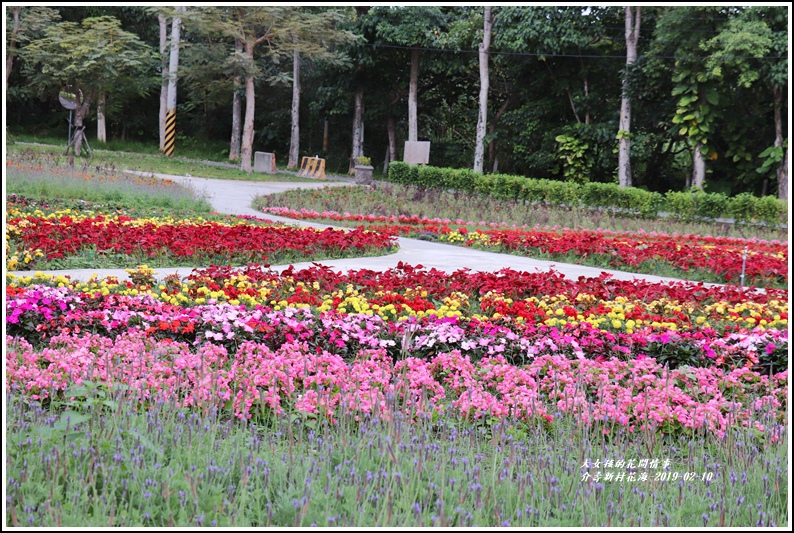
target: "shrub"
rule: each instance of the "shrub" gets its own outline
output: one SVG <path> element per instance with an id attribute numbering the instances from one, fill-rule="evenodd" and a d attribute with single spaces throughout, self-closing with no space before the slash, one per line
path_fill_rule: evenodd
<path id="1" fill-rule="evenodd" d="M 413 167 L 404 162 L 393 162 L 389 164 L 388 174 L 389 180 L 392 181 L 403 184 L 416 184 L 417 182 L 418 167 Z"/>
<path id="2" fill-rule="evenodd" d="M 422 187 L 433 188 L 444 188 L 448 185 L 446 184 L 444 169 L 428 166 L 420 165 L 416 167 L 417 169 L 417 181 L 414 183 Z"/>
<path id="3" fill-rule="evenodd" d="M 669 191 L 665 195 L 665 202 L 667 210 L 673 218 L 683 221 L 693 221 L 695 218 L 695 204 L 693 196 L 689 192 Z"/>
<path id="4" fill-rule="evenodd" d="M 758 199 L 750 193 L 741 193 L 731 199 L 729 206 L 729 214 L 734 218 L 736 225 L 744 225 L 755 221 L 758 216 Z"/>
<path id="5" fill-rule="evenodd" d="M 708 193 L 698 190 L 692 193 L 694 198 L 696 216 L 708 220 L 713 220 L 718 218 L 727 211 L 729 200 L 725 194 L 721 193 Z"/>
<path id="6" fill-rule="evenodd" d="M 784 214 L 786 214 L 786 203 L 772 196 L 766 196 L 757 200 L 757 218 L 768 225 L 773 226 L 780 224 Z"/>

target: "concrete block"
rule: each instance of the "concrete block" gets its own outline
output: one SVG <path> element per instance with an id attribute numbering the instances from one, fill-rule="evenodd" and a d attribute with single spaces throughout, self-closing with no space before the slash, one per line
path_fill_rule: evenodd
<path id="1" fill-rule="evenodd" d="M 254 171 L 262 173 L 277 173 L 275 154 L 264 152 L 255 152 L 254 163 Z"/>
<path id="2" fill-rule="evenodd" d="M 406 141 L 404 149 L 404 162 L 411 164 L 428 164 L 429 162 L 430 141 Z"/>

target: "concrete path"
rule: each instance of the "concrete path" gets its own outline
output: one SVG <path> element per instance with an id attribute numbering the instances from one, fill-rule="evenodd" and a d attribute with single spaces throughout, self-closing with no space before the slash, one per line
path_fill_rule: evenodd
<path id="1" fill-rule="evenodd" d="M 506 268 L 530 272 L 547 272 L 552 268 L 573 280 L 581 276 L 596 277 L 605 271 L 619 279 L 626 280 L 641 279 L 653 282 L 681 281 L 671 278 L 625 272 L 572 264 L 558 263 L 505 254 L 489 252 L 445 244 L 399 237 L 400 251 L 386 256 L 316 261 L 339 272 L 354 269 L 388 270 L 401 262 L 415 266 L 419 265 L 449 273 L 465 268 L 475 271 L 496 271 Z M 281 192 L 292 189 L 315 189 L 327 187 L 354 186 L 353 180 L 343 178 L 312 182 L 255 182 L 223 180 L 162 174 L 153 174 L 160 178 L 166 178 L 191 187 L 198 192 L 205 195 L 217 212 L 225 214 L 248 215 L 296 225 L 323 228 L 332 226 L 290 219 L 263 213 L 252 208 L 251 204 L 254 196 Z M 64 274 L 75 280 L 87 280 L 94 274 L 101 278 L 110 275 L 124 281 L 128 276 L 124 269 L 79 269 L 46 272 L 50 274 Z M 158 279 L 176 272 L 181 277 L 187 276 L 196 267 L 154 268 Z M 15 276 L 32 276 L 34 271 L 16 271 Z M 308 267 L 314 262 L 294 263 L 296 269 Z M 288 264 L 270 267 L 278 272 L 286 269 Z"/>

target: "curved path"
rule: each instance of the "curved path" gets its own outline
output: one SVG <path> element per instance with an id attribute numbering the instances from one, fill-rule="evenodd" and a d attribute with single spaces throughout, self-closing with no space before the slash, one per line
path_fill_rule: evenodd
<path id="1" fill-rule="evenodd" d="M 615 278 L 626 280 L 641 279 L 653 282 L 681 281 L 676 279 L 604 269 L 572 264 L 558 263 L 513 255 L 488 252 L 452 245 L 399 237 L 399 252 L 385 256 L 315 261 L 338 271 L 346 271 L 352 269 L 388 270 L 401 262 L 415 266 L 420 265 L 449 273 L 465 268 L 475 271 L 496 271 L 506 268 L 530 272 L 556 270 L 572 280 L 581 276 L 596 277 L 606 271 Z M 280 192 L 292 189 L 315 189 L 330 186 L 356 186 L 353 180 L 346 179 L 311 182 L 257 182 L 224 180 L 161 174 L 153 174 L 160 178 L 166 178 L 191 187 L 198 192 L 205 195 L 217 212 L 225 214 L 248 215 L 296 225 L 323 228 L 332 226 L 290 219 L 263 213 L 252 208 L 251 203 L 255 196 Z M 75 280 L 86 280 L 95 274 L 100 278 L 109 275 L 122 280 L 129 278 L 124 269 L 78 269 L 74 270 L 46 271 L 50 274 L 64 274 Z M 194 267 L 166 267 L 154 269 L 158 278 L 177 272 L 180 277 L 188 276 Z M 308 267 L 314 262 L 293 263 L 296 269 Z M 32 276 L 34 271 L 16 271 L 15 276 Z M 278 271 L 286 269 L 288 265 L 273 265 L 272 269 Z"/>

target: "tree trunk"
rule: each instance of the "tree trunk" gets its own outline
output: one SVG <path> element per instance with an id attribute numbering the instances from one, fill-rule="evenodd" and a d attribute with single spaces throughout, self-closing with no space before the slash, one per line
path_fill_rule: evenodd
<path id="1" fill-rule="evenodd" d="M 241 152 L 241 170 L 250 173 L 252 172 L 252 162 L 254 127 L 255 103 L 255 94 L 254 79 L 252 75 L 245 77 L 245 97 L 246 102 L 243 129 Z M 255 41 L 248 40 L 244 44 L 244 51 L 253 63 L 254 53 Z"/>
<path id="2" fill-rule="evenodd" d="M 618 178 L 620 187 L 632 187 L 632 180 L 630 158 L 631 103 L 627 93 L 628 75 L 628 67 L 637 60 L 637 46 L 640 28 L 640 9 L 639 5 L 632 14 L 632 7 L 625 7 L 625 36 L 627 51 L 626 67 L 623 80 L 623 92 L 621 100 L 621 108 L 619 130 L 619 155 Z"/>
<path id="3" fill-rule="evenodd" d="M 476 139 L 473 171 L 482 173 L 483 169 L 484 151 L 484 145 L 487 123 L 488 91 L 489 91 L 489 55 L 492 25 L 491 12 L 491 8 L 486 6 L 484 9 L 484 36 L 479 48 L 480 86 L 478 120 L 476 130 Z"/>
<path id="4" fill-rule="evenodd" d="M 387 117 L 387 129 L 389 148 L 389 161 L 397 161 L 397 152 L 396 129 L 396 117 L 390 113 Z"/>
<path id="5" fill-rule="evenodd" d="M 99 93 L 97 104 L 97 141 L 99 142 L 106 143 L 107 139 L 106 130 L 106 116 L 105 112 L 106 104 L 106 95 L 104 91 Z"/>
<path id="6" fill-rule="evenodd" d="M 20 7 L 15 5 L 14 7 L 10 7 L 13 18 L 13 28 L 6 52 L 6 62 L 7 66 L 6 75 L 6 91 L 8 88 L 8 81 L 13 65 L 13 54 L 15 53 L 17 42 L 17 37 L 20 27 L 19 17 Z"/>
<path id="7" fill-rule="evenodd" d="M 88 114 L 90 107 L 91 97 L 89 93 L 84 98 L 83 102 L 75 108 L 74 112 L 73 133 L 73 148 L 75 156 L 79 157 L 81 154 L 83 140 L 84 136 L 85 118 Z"/>
<path id="8" fill-rule="evenodd" d="M 165 134 L 167 106 L 168 87 L 169 75 L 168 60 L 166 55 L 167 47 L 167 19 L 164 14 L 159 14 L 158 16 L 160 35 L 159 47 L 161 56 L 161 69 L 162 71 L 159 116 L 159 150 L 163 151 L 165 143 Z"/>
<path id="9" fill-rule="evenodd" d="M 588 125 L 590 124 L 590 111 L 588 99 L 589 95 L 589 91 L 588 82 L 587 78 L 585 76 L 584 83 L 585 107 L 585 124 Z"/>
<path id="10" fill-rule="evenodd" d="M 778 198 L 785 200 L 788 200 L 788 161 L 789 149 L 787 148 L 780 166 L 777 172 L 778 186 Z"/>
<path id="11" fill-rule="evenodd" d="M 364 106 L 363 101 L 364 91 L 362 85 L 355 91 L 355 97 L 353 127 L 353 137 L 351 153 L 351 159 L 349 173 L 354 173 L 356 162 L 357 157 L 363 155 L 363 114 Z"/>
<path id="12" fill-rule="evenodd" d="M 172 21 L 171 38 L 171 47 L 169 61 L 169 76 L 166 109 L 166 115 L 173 115 L 175 119 L 177 96 L 177 80 L 179 60 L 179 54 L 181 27 L 181 18 L 178 16 L 183 12 L 184 8 L 180 6 L 176 10 L 176 15 Z M 164 148 L 168 152 L 169 138 L 172 142 L 176 131 L 172 129 L 166 132 L 166 140 Z M 173 155 L 174 142 L 170 143 L 171 151 L 166 155 Z"/>
<path id="13" fill-rule="evenodd" d="M 706 169 L 705 166 L 705 160 L 701 151 L 702 143 L 698 142 L 695 147 L 693 153 L 693 164 L 692 183 L 692 187 L 702 189 L 704 188 L 705 174 Z"/>
<path id="14" fill-rule="evenodd" d="M 420 49 L 413 49 L 411 53 L 411 62 L 409 88 L 409 98 L 408 103 L 409 107 L 408 118 L 409 133 L 408 138 L 409 141 L 418 141 L 417 111 L 418 103 L 418 78 L 420 54 Z"/>
<path id="15" fill-rule="evenodd" d="M 241 152 L 241 170 L 249 173 L 253 171 L 251 162 L 253 150 L 254 123 L 255 105 L 254 77 L 245 77 L 246 101 Z"/>
<path id="16" fill-rule="evenodd" d="M 323 143 L 322 148 L 323 152 L 327 154 L 329 149 L 329 131 L 330 125 L 327 116 L 324 120 L 323 129 Z"/>
<path id="17" fill-rule="evenodd" d="M 299 115 L 300 93 L 300 54 L 297 48 L 293 51 L 293 88 L 291 118 L 291 135 L 288 164 L 286 168 L 291 169 L 296 168 L 298 164 L 299 146 Z"/>
<path id="18" fill-rule="evenodd" d="M 783 143 L 783 132 L 781 115 L 782 99 L 782 90 L 779 86 L 773 88 L 774 105 L 775 147 L 782 147 Z M 787 170 L 788 160 L 788 151 L 787 149 L 776 172 L 778 183 L 778 197 L 787 200 L 787 182 L 788 174 Z"/>
<path id="19" fill-rule="evenodd" d="M 241 127 L 241 110 L 242 96 L 240 93 L 240 87 L 242 84 L 240 76 L 234 76 L 234 86 L 232 116 L 232 128 L 230 144 L 229 159 L 232 161 L 240 161 Z M 242 53 L 242 41 L 235 38 L 235 50 Z"/>

